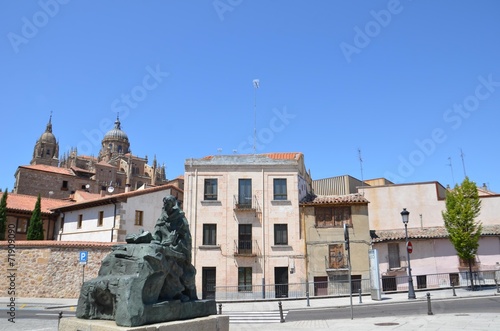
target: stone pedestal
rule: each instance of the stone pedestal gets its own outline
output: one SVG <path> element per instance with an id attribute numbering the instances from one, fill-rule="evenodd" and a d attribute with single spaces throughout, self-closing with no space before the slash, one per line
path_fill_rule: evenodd
<path id="1" fill-rule="evenodd" d="M 214 331 L 229 331 L 229 316 L 219 315 L 210 315 L 212 316 L 203 317 L 187 320 L 181 320 L 131 327 L 127 327 L 117 326 L 115 321 L 107 320 L 88 320 L 71 317 L 72 318 L 61 318 L 58 330 L 61 331 L 199 331 L 203 331 L 207 330 Z"/>

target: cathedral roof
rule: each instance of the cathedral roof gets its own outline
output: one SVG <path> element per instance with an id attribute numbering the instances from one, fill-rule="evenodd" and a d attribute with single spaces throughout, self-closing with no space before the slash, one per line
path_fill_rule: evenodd
<path id="1" fill-rule="evenodd" d="M 103 140 L 116 140 L 114 139 L 124 140 L 128 141 L 128 137 L 126 133 L 125 132 L 121 130 L 121 124 L 119 120 L 119 117 L 115 122 L 115 127 L 109 131 L 105 134 Z"/>

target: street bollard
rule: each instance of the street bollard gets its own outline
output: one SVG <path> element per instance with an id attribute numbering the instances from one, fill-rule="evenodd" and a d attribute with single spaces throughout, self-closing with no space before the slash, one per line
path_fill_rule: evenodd
<path id="1" fill-rule="evenodd" d="M 428 311 L 428 315 L 433 315 L 433 314 L 431 306 L 431 298 L 430 293 L 427 293 L 427 297 Z"/>
<path id="2" fill-rule="evenodd" d="M 282 304 L 280 300 L 278 303 L 279 307 L 280 317 L 280 323 L 284 323 L 285 321 L 283 315 Z"/>
<path id="3" fill-rule="evenodd" d="M 451 283 L 453 292 L 453 296 L 456 296 L 455 288 L 453 280 Z"/>
<path id="4" fill-rule="evenodd" d="M 359 303 L 362 303 L 362 292 L 361 287 L 358 292 L 359 292 Z"/>
<path id="5" fill-rule="evenodd" d="M 63 312 L 61 311 L 59 312 L 58 321 L 58 327 L 62 318 Z"/>
<path id="6" fill-rule="evenodd" d="M 222 315 L 222 304 L 221 303 L 217 306 L 219 306 L 219 315 Z"/>
<path id="7" fill-rule="evenodd" d="M 307 307 L 311 306 L 310 305 L 309 287 L 309 282 L 307 282 L 306 285 L 306 297 Z"/>

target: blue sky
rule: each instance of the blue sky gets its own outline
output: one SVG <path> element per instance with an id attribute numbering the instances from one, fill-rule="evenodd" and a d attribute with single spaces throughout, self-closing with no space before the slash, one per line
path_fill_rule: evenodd
<path id="1" fill-rule="evenodd" d="M 444 185 L 458 183 L 467 175 L 479 185 L 486 183 L 493 191 L 500 192 L 499 164 L 500 56 L 500 1 L 427 1 L 423 0 L 379 1 L 219 0 L 189 1 L 99 1 L 41 0 L 4 2 L 0 14 L 1 114 L 4 143 L 0 174 L 0 188 L 12 190 L 16 168 L 30 163 L 35 142 L 44 131 L 51 112 L 54 133 L 60 144 L 60 155 L 76 146 L 80 153 L 98 155 L 102 135 L 111 128 L 118 111 L 124 132 L 128 134 L 133 154 L 166 163 L 168 179 L 183 174 L 185 160 L 214 154 L 253 153 L 257 153 L 280 152 L 302 152 L 314 179 L 348 174 L 360 179 L 385 177 L 397 183 L 438 181 Z M 253 79 L 259 79 L 259 89 L 254 88 Z"/>

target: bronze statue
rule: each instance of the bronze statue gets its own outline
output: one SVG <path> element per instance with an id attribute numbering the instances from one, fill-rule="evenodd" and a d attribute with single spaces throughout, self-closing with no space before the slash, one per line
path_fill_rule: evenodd
<path id="1" fill-rule="evenodd" d="M 82 287 L 76 313 L 76 317 L 90 319 L 114 319 L 119 326 L 135 326 L 159 322 L 205 316 L 216 314 L 215 302 L 211 300 L 198 300 L 196 292 L 195 281 L 196 270 L 191 262 L 192 241 L 188 222 L 183 211 L 179 207 L 174 196 L 169 195 L 163 198 L 162 212 L 156 223 L 153 235 L 150 231 L 128 235 L 126 239 L 127 244 L 117 245 L 113 247 L 111 252 L 103 261 L 97 278 L 85 282 Z"/>

